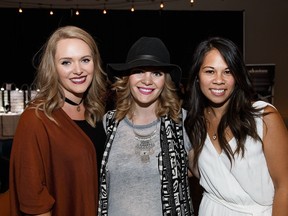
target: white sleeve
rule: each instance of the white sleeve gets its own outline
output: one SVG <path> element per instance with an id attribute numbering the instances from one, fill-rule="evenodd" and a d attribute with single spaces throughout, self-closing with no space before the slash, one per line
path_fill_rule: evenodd
<path id="1" fill-rule="evenodd" d="M 184 121 L 187 115 L 187 111 L 184 109 L 182 109 L 182 119 L 183 125 L 182 123 L 183 127 L 183 138 L 185 150 L 187 151 L 187 153 L 192 149 L 192 145 L 188 136 L 185 129 L 184 125 Z"/>

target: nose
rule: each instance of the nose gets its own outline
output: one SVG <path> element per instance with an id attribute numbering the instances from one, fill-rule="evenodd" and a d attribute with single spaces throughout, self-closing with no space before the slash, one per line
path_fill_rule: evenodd
<path id="1" fill-rule="evenodd" d="M 143 75 L 142 83 L 144 83 L 146 85 L 150 85 L 152 83 L 151 76 L 152 73 L 150 72 L 145 72 Z"/>
<path id="2" fill-rule="evenodd" d="M 75 63 L 74 74 L 79 75 L 81 75 L 83 73 L 82 68 L 80 63 L 77 62 Z"/>
<path id="3" fill-rule="evenodd" d="M 222 73 L 216 73 L 215 75 L 215 79 L 213 81 L 214 84 L 224 84 L 225 82 L 223 78 Z"/>

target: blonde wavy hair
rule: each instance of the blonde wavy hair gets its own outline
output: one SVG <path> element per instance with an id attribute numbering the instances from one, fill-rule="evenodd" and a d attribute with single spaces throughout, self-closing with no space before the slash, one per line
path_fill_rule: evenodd
<path id="1" fill-rule="evenodd" d="M 169 73 L 165 73 L 165 81 L 163 90 L 160 95 L 157 101 L 158 101 L 156 111 L 156 115 L 158 118 L 162 116 L 167 115 L 171 118 L 178 123 L 180 122 L 179 115 L 181 111 L 181 103 L 176 86 L 172 80 Z M 116 97 L 115 105 L 116 109 L 115 119 L 118 121 L 122 120 L 126 116 L 131 117 L 134 107 L 135 102 L 130 90 L 129 85 L 129 76 L 124 76 L 122 77 L 117 77 L 115 82 L 111 86 L 113 91 L 115 91 Z"/>
<path id="2" fill-rule="evenodd" d="M 91 126 L 95 127 L 97 121 L 101 121 L 105 111 L 106 81 L 107 77 L 101 66 L 102 62 L 96 42 L 90 34 L 81 28 L 74 26 L 65 26 L 57 29 L 50 37 L 41 49 L 42 53 L 41 53 L 39 66 L 37 68 L 37 73 L 34 82 L 34 86 L 36 86 L 39 91 L 33 100 L 29 104 L 35 107 L 37 116 L 39 110 L 43 111 L 48 118 L 58 124 L 51 113 L 56 109 L 62 107 L 64 98 L 64 93 L 59 82 L 59 76 L 56 69 L 55 58 L 57 44 L 60 40 L 73 38 L 82 40 L 90 47 L 94 65 L 94 76 L 91 84 L 85 93 L 83 102 L 85 107 L 85 119 Z M 37 58 L 35 54 L 33 61 Z"/>

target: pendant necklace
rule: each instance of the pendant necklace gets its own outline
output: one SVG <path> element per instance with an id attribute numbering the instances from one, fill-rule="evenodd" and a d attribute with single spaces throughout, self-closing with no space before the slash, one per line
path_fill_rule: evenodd
<path id="1" fill-rule="evenodd" d="M 157 130 L 157 121 L 155 127 L 155 128 L 151 133 L 147 134 L 139 134 L 139 132 L 136 132 L 134 126 L 133 119 L 132 121 L 132 125 L 134 136 L 134 138 L 138 141 L 135 147 L 135 154 L 139 155 L 141 159 L 141 162 L 146 163 L 150 161 L 150 154 L 151 156 L 154 152 L 155 143 L 151 140 L 156 136 Z"/>
<path id="2" fill-rule="evenodd" d="M 214 141 L 217 139 L 217 136 L 215 132 L 214 135 L 213 134 L 212 138 Z"/>
<path id="3" fill-rule="evenodd" d="M 71 105 L 76 106 L 77 106 L 77 111 L 80 112 L 80 104 L 82 103 L 83 99 L 83 97 L 81 100 L 78 104 L 65 97 L 65 102 L 66 102 Z"/>
<path id="4" fill-rule="evenodd" d="M 215 141 L 217 138 L 217 131 L 213 133 L 215 134 L 212 135 L 212 139 Z M 210 116 L 211 112 L 212 111 L 207 111 Z M 211 121 L 210 123 L 209 121 L 209 123 L 212 127 L 213 126 Z M 211 130 L 215 131 L 214 128 L 214 127 L 211 128 L 213 129 Z"/>

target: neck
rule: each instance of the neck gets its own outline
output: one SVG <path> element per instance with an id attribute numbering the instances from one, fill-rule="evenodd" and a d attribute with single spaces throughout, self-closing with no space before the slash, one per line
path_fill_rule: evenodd
<path id="1" fill-rule="evenodd" d="M 65 102 L 73 106 L 76 106 L 77 107 L 77 111 L 80 112 L 80 104 L 82 103 L 83 99 L 83 97 L 79 103 L 75 103 L 75 102 L 65 97 Z"/>
<path id="2" fill-rule="evenodd" d="M 218 117 L 219 113 L 214 109 L 210 107 L 207 107 L 205 111 L 206 111 L 205 115 L 208 133 L 209 133 L 211 138 L 212 138 L 212 141 L 215 141 L 217 138 L 217 130 L 219 122 L 220 119 Z"/>
<path id="3" fill-rule="evenodd" d="M 135 106 L 130 112 L 129 116 L 128 114 L 129 119 L 133 121 L 135 125 L 136 124 L 140 124 L 139 125 L 143 124 L 148 124 L 158 119 L 156 115 L 154 106 L 144 107 Z"/>
<path id="4" fill-rule="evenodd" d="M 149 112 L 146 112 L 144 115 L 132 113 L 130 119 L 134 124 L 140 125 L 144 125 L 149 124 L 156 120 L 157 120 L 157 118 L 155 114 L 153 112 L 153 114 Z"/>
<path id="5" fill-rule="evenodd" d="M 83 99 L 84 98 L 81 99 L 79 103 L 77 103 L 65 97 L 65 102 L 66 102 L 71 105 L 76 106 L 78 106 L 82 103 Z"/>

